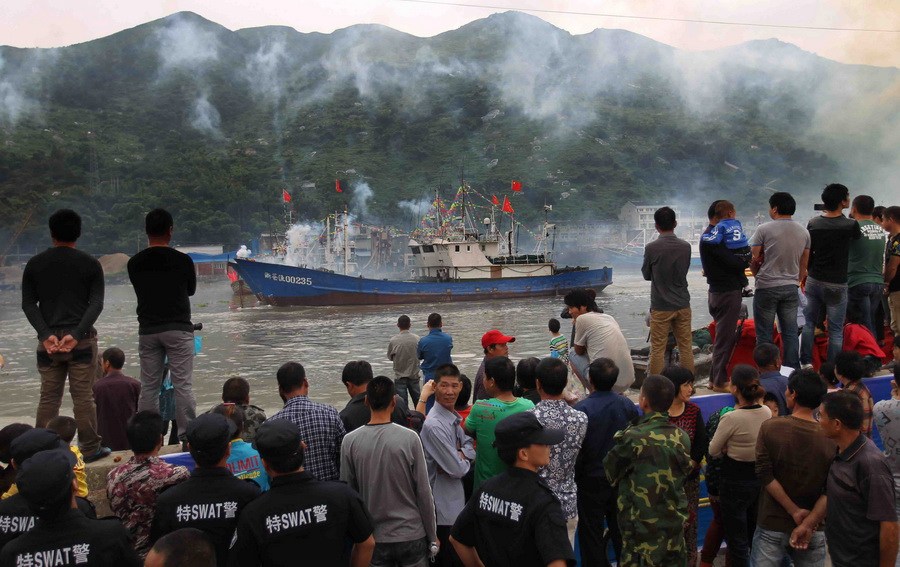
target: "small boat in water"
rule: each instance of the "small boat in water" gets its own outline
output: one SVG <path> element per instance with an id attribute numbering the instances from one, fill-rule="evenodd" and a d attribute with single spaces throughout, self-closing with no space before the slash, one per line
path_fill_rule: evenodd
<path id="1" fill-rule="evenodd" d="M 515 222 L 507 233 L 501 234 L 495 221 L 494 208 L 483 222 L 483 232 L 476 229 L 465 204 L 470 188 L 464 183 L 458 191 L 453 205 L 445 208 L 440 199 L 435 199 L 436 214 L 427 215 L 434 221 L 429 230 L 416 231 L 408 242 L 413 266 L 406 281 L 357 277 L 328 270 L 236 259 L 232 266 L 261 302 L 273 305 L 349 305 L 425 303 L 560 295 L 577 288 L 592 288 L 598 292 L 612 283 L 612 268 L 591 269 L 584 267 L 558 267 L 552 260 L 552 250 L 544 250 L 545 245 L 555 227 L 546 221 L 533 254 L 515 253 Z M 461 211 L 454 215 L 447 211 Z"/>

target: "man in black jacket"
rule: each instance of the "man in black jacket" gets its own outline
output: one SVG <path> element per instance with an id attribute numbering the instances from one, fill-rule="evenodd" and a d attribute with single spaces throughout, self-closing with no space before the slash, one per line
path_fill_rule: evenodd
<path id="1" fill-rule="evenodd" d="M 710 387 L 716 391 L 727 391 L 727 366 L 735 347 L 738 337 L 736 327 L 742 302 L 742 289 L 749 284 L 745 273 L 748 263 L 745 258 L 727 248 L 725 242 L 714 243 L 704 242 L 702 238 L 699 247 L 703 270 L 709 286 L 708 299 L 709 312 L 715 322 L 715 338 L 710 376 Z M 721 221 L 735 216 L 735 208 L 729 201 L 717 200 L 711 204 L 708 211 L 709 225 L 704 234 L 708 233 Z"/>
<path id="2" fill-rule="evenodd" d="M 145 228 L 149 246 L 131 258 L 128 263 L 128 273 L 137 298 L 137 314 L 139 326 L 139 351 L 142 387 L 137 409 L 159 411 L 159 396 L 160 384 L 164 378 L 164 366 L 167 358 L 175 393 L 175 419 L 180 438 L 183 442 L 188 422 L 196 416 L 196 403 L 192 388 L 193 361 L 195 345 L 191 316 L 190 297 L 196 292 L 196 277 L 193 262 L 189 256 L 170 247 L 174 224 L 171 214 L 163 209 L 154 209 L 145 216 Z"/>
<path id="3" fill-rule="evenodd" d="M 36 418 L 36 427 L 45 427 L 50 420 L 58 415 L 67 378 L 73 402 L 73 413 L 77 424 L 79 447 L 87 463 L 109 455 L 111 449 L 101 446 L 101 439 L 97 432 L 97 419 L 92 387 L 98 371 L 97 354 L 97 334 L 94 325 L 102 311 L 104 299 L 104 281 L 102 268 L 97 260 L 76 248 L 76 242 L 81 234 L 82 224 L 80 216 L 70 209 L 61 209 L 52 214 L 48 222 L 53 247 L 32 257 L 25 266 L 22 282 L 22 308 L 29 322 L 36 331 L 39 341 L 36 354 L 37 365 L 41 378 L 41 389 Z"/>

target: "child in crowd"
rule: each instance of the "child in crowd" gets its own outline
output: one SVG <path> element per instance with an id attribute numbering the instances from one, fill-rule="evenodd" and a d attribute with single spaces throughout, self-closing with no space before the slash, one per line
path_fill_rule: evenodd
<path id="1" fill-rule="evenodd" d="M 559 319 L 553 318 L 549 320 L 548 328 L 551 336 L 549 343 L 550 349 L 550 356 L 554 358 L 560 358 L 564 363 L 568 364 L 568 339 L 560 333 L 561 325 Z"/>
<path id="2" fill-rule="evenodd" d="M 870 392 L 862 380 L 864 372 L 864 363 L 862 358 L 858 353 L 850 351 L 842 351 L 835 358 L 835 374 L 845 390 L 855 393 L 861 399 L 863 410 L 863 420 L 859 431 L 870 438 L 872 433 L 872 419 L 874 402 Z"/>
<path id="3" fill-rule="evenodd" d="M 73 468 L 77 481 L 78 485 L 76 496 L 86 498 L 89 492 L 86 479 L 85 464 L 78 446 L 72 444 L 77 431 L 77 425 L 74 418 L 67 416 L 57 416 L 49 421 L 46 428 L 58 434 L 62 440 L 69 444 L 69 448 L 76 456 L 76 464 Z"/>
<path id="4" fill-rule="evenodd" d="M 733 204 L 727 201 L 720 201 L 715 208 L 715 214 L 719 221 L 710 231 L 701 236 L 701 240 L 708 244 L 719 244 L 724 243 L 726 248 L 734 255 L 749 263 L 752 255 L 748 240 L 743 230 L 741 222 L 735 218 L 736 212 Z"/>
<path id="5" fill-rule="evenodd" d="M 779 415 L 778 399 L 773 393 L 767 392 L 763 398 L 763 405 L 769 408 L 772 414 L 772 417 L 778 417 Z"/>
<path id="6" fill-rule="evenodd" d="M 269 490 L 269 478 L 258 453 L 251 443 L 246 442 L 242 438 L 246 418 L 244 412 L 240 406 L 234 403 L 223 403 L 212 409 L 212 413 L 217 413 L 223 415 L 235 424 L 236 428 L 230 441 L 231 449 L 226 465 L 233 475 L 242 480 L 251 481 L 257 484 L 263 493 Z"/>

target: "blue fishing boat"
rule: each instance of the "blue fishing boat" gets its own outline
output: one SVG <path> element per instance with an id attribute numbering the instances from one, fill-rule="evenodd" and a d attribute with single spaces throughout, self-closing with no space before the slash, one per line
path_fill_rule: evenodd
<path id="1" fill-rule="evenodd" d="M 326 271 L 241 259 L 236 259 L 232 265 L 260 301 L 273 305 L 305 305 L 312 306 L 425 303 L 560 295 L 577 288 L 592 288 L 599 291 L 612 283 L 612 268 L 590 270 L 581 268 L 561 269 L 554 274 L 511 278 L 478 278 L 443 281 L 391 281 L 348 276 Z"/>
<path id="2" fill-rule="evenodd" d="M 501 233 L 495 215 L 496 203 L 490 206 L 490 214 L 477 226 L 471 211 L 471 189 L 463 182 L 451 205 L 446 205 L 437 194 L 420 228 L 413 232 L 408 244 L 408 276 L 402 280 L 365 278 L 352 275 L 349 266 L 349 220 L 345 210 L 343 224 L 344 264 L 343 275 L 331 269 L 238 259 L 231 265 L 261 302 L 273 305 L 352 305 L 425 303 L 560 295 L 577 288 L 591 288 L 598 292 L 612 283 L 612 268 L 558 267 L 552 260 L 552 246 L 547 246 L 555 234 L 555 226 L 547 222 L 546 213 L 552 209 L 546 205 L 544 225 L 540 235 L 535 235 L 536 245 L 532 254 L 518 254 L 516 241 L 518 225 L 512 220 L 512 206 L 506 202 L 502 211 L 510 213 L 510 230 Z"/>

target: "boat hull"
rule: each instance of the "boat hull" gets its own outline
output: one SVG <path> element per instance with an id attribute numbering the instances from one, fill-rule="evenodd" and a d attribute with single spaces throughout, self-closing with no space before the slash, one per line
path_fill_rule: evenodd
<path id="1" fill-rule="evenodd" d="M 298 305 L 309 306 L 402 304 L 466 301 L 559 295 L 578 288 L 591 288 L 599 291 L 612 283 L 612 268 L 566 272 L 549 276 L 471 280 L 448 282 L 417 282 L 368 279 L 303 268 L 238 259 L 232 264 L 243 280 L 263 303 L 280 306 Z"/>

